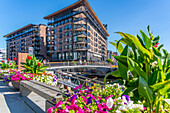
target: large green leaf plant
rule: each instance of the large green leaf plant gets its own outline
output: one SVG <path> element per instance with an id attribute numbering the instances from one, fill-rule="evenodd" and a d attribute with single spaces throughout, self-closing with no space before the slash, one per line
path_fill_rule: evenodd
<path id="1" fill-rule="evenodd" d="M 111 75 L 123 78 L 118 80 L 119 82 L 127 87 L 123 95 L 126 95 L 133 91 L 134 96 L 132 98 L 137 101 L 139 100 L 143 102 L 147 109 L 150 113 L 159 113 L 163 112 L 168 111 L 168 107 L 167 107 L 170 102 L 168 98 L 170 98 L 170 60 L 168 60 L 168 53 L 165 49 L 160 49 L 164 46 L 162 45 L 157 46 L 160 39 L 159 36 L 155 37 L 150 31 L 150 27 L 148 25 L 147 30 L 149 35 L 147 35 L 142 31 L 140 29 L 141 37 L 140 35 L 134 36 L 133 35 L 121 32 L 115 32 L 121 35 L 122 37 L 123 38 L 118 41 L 113 42 L 109 42 L 116 47 L 120 54 L 120 56 L 114 56 L 114 57 L 118 62 L 118 70 L 117 70 L 106 75 L 104 79 L 104 80 L 106 84 L 106 78 Z"/>
<path id="2" fill-rule="evenodd" d="M 39 60 L 35 57 L 31 56 L 27 56 L 26 61 L 26 63 L 23 62 L 21 63 L 23 68 L 25 68 L 23 71 L 27 73 L 38 74 L 43 74 L 44 73 L 46 68 L 48 68 L 48 66 L 44 66 L 42 62 L 44 61 L 40 60 Z"/>

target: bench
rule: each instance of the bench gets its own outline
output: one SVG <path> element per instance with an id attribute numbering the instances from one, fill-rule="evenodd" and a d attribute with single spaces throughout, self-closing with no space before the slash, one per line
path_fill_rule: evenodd
<path id="1" fill-rule="evenodd" d="M 26 97 L 22 99 L 25 101 L 26 101 L 26 102 L 33 110 L 38 113 L 42 112 L 42 113 L 47 111 L 48 108 L 54 106 L 55 103 L 53 103 L 53 99 L 55 98 L 57 102 L 58 101 L 62 100 L 62 96 L 57 96 L 58 93 L 61 93 L 61 90 L 57 87 L 52 86 L 48 85 L 47 84 L 32 80 L 33 81 L 21 81 L 20 84 L 20 93 L 22 97 Z M 45 99 L 43 100 L 45 100 L 45 105 L 46 106 L 42 105 L 41 104 L 39 108 L 38 105 L 35 104 L 36 102 L 37 101 L 41 101 L 38 103 L 42 104 L 41 100 Z M 30 95 L 31 95 L 32 92 L 35 93 L 31 98 L 33 98 L 31 99 L 26 98 Z M 29 105 L 31 102 L 32 100 L 35 105 Z M 34 96 L 36 94 L 40 97 L 34 97 Z M 34 101 L 33 100 L 34 99 L 35 99 Z M 38 106 L 36 107 L 34 106 Z M 41 107 L 41 111 L 40 109 Z M 35 108 L 32 108 L 33 107 Z"/>

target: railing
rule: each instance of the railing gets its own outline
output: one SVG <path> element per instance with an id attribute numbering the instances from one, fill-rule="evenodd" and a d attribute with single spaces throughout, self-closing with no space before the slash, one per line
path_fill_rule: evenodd
<path id="1" fill-rule="evenodd" d="M 101 87 L 104 87 L 104 82 L 97 80 L 92 79 L 87 77 L 81 76 L 83 75 L 78 75 L 74 73 L 70 72 L 61 72 L 61 70 L 58 70 L 57 72 L 58 80 L 59 86 L 60 88 L 62 84 L 63 85 L 73 88 L 74 88 L 79 85 L 81 84 L 81 86 L 85 88 L 87 86 L 91 87 L 92 86 L 95 84 L 100 84 Z"/>
<path id="2" fill-rule="evenodd" d="M 51 67 L 62 66 L 70 66 L 83 65 L 95 65 L 102 66 L 106 66 L 109 64 L 105 62 L 87 62 L 81 63 L 77 61 L 73 62 L 68 62 L 70 61 L 66 62 L 50 62 L 44 65 Z"/>

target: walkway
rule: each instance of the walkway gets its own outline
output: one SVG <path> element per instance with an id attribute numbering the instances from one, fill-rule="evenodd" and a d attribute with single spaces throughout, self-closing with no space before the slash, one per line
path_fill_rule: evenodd
<path id="1" fill-rule="evenodd" d="M 0 113 L 35 113 L 30 109 L 31 108 L 27 106 L 21 98 L 20 94 L 19 96 L 19 91 L 17 91 L 12 88 L 7 86 L 7 84 L 3 83 L 2 79 L 0 79 Z"/>

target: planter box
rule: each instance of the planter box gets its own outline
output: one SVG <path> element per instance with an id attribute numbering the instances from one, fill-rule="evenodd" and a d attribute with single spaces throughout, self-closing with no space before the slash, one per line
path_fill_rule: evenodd
<path id="1" fill-rule="evenodd" d="M 20 82 L 17 83 L 13 81 L 11 81 L 12 85 L 16 90 L 20 90 Z"/>

